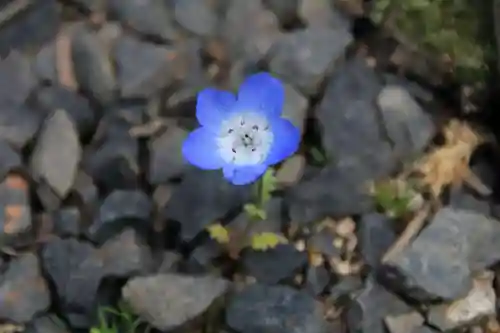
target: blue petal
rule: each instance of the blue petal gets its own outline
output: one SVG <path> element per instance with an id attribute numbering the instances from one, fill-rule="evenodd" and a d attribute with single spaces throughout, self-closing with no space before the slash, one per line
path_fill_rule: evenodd
<path id="1" fill-rule="evenodd" d="M 274 141 L 265 163 L 269 165 L 274 165 L 289 157 L 297 151 L 299 147 L 301 136 L 299 129 L 292 124 L 289 120 L 281 118 L 271 120 L 271 129 L 274 135 Z"/>
<path id="2" fill-rule="evenodd" d="M 182 152 L 184 157 L 189 163 L 206 170 L 211 170 L 220 169 L 224 164 L 224 162 L 218 153 L 215 139 L 215 135 L 203 127 L 200 127 L 189 134 L 185 140 L 182 147 Z"/>
<path id="3" fill-rule="evenodd" d="M 240 87 L 238 95 L 238 109 L 243 109 L 246 111 L 260 111 L 264 113 L 269 117 L 278 117 L 281 115 L 285 97 L 285 92 L 284 87 L 280 80 L 272 76 L 268 73 L 262 72 L 250 76 L 244 81 Z"/>
<path id="4" fill-rule="evenodd" d="M 246 185 L 254 182 L 260 177 L 264 174 L 268 166 L 264 164 L 259 165 L 239 167 L 232 165 L 228 165 L 223 168 L 223 173 L 225 178 L 233 184 L 236 185 Z"/>
<path id="5" fill-rule="evenodd" d="M 218 130 L 221 122 L 224 119 L 234 106 L 236 99 L 235 95 L 229 92 L 212 88 L 207 88 L 198 93 L 196 109 L 196 116 L 200 125 L 204 126 L 211 130 Z"/>

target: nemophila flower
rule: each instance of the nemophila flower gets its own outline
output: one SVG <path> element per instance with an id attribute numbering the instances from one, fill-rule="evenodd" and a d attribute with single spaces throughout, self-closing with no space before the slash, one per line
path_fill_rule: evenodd
<path id="1" fill-rule="evenodd" d="M 183 155 L 188 162 L 202 169 L 209 170 L 221 169 L 225 178 L 235 185 L 243 185 L 251 183 L 258 179 L 266 170 L 270 166 L 278 163 L 295 153 L 300 143 L 300 132 L 290 121 L 281 117 L 285 94 L 283 84 L 277 79 L 266 73 L 258 73 L 248 77 L 242 84 L 237 95 L 224 91 L 212 88 L 205 89 L 199 93 L 197 98 L 196 115 L 201 126 L 190 133 L 183 144 Z"/>

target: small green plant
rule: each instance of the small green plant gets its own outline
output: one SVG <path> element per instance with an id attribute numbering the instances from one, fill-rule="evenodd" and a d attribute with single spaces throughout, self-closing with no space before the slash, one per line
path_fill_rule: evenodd
<path id="1" fill-rule="evenodd" d="M 488 71 L 487 65 L 493 54 L 493 43 L 484 32 L 489 31 L 487 19 L 491 6 L 488 1 L 458 0 L 376 0 L 370 16 L 375 23 L 384 25 L 389 24 L 391 30 L 412 43 L 419 50 L 427 51 L 438 58 L 445 56 L 451 60 L 452 68 L 456 77 L 463 82 L 472 83 L 483 80 Z"/>
<path id="2" fill-rule="evenodd" d="M 99 327 L 93 327 L 90 329 L 90 333 L 121 333 L 123 329 L 127 333 L 136 333 L 141 320 L 132 312 L 130 308 L 125 302 L 121 301 L 116 309 L 111 307 L 100 307 L 98 310 Z"/>
<path id="3" fill-rule="evenodd" d="M 410 204 L 414 195 L 414 189 L 408 184 L 397 180 L 395 181 L 391 181 L 381 182 L 374 185 L 372 192 L 376 205 L 387 215 L 394 218 L 400 218 L 406 215 L 410 212 Z"/>
<path id="4" fill-rule="evenodd" d="M 281 235 L 273 232 L 269 232 L 251 233 L 252 223 L 264 221 L 267 219 L 266 206 L 269 201 L 272 197 L 272 192 L 277 188 L 276 184 L 275 171 L 270 167 L 263 176 L 254 186 L 254 194 L 252 202 L 244 205 L 244 211 L 249 216 L 250 220 L 242 234 L 237 237 L 232 237 L 231 232 L 219 223 L 212 224 L 206 228 L 211 238 L 221 244 L 230 246 L 238 242 L 238 252 L 246 246 L 250 246 L 254 250 L 264 251 L 275 247 L 279 244 L 287 243 L 287 239 Z"/>

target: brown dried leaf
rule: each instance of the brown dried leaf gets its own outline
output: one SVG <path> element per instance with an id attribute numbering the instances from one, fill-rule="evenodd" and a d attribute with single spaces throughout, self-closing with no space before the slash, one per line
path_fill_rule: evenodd
<path id="1" fill-rule="evenodd" d="M 481 137 L 467 124 L 454 119 L 444 128 L 444 132 L 445 144 L 433 150 L 420 161 L 416 163 L 415 170 L 422 175 L 423 184 L 428 186 L 433 196 L 437 198 L 441 193 L 444 187 L 451 185 L 458 185 L 464 182 L 471 172 L 468 166 L 471 155 L 476 147 L 482 142 Z"/>

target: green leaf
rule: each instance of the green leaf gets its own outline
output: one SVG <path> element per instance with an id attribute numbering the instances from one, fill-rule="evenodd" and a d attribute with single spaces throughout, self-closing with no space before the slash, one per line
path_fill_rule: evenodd
<path id="1" fill-rule="evenodd" d="M 264 251 L 274 248 L 280 244 L 287 244 L 288 240 L 281 235 L 275 233 L 269 232 L 262 232 L 264 233 L 259 233 L 252 235 L 251 240 L 251 248 L 255 250 Z"/>
<path id="2" fill-rule="evenodd" d="M 244 211 L 253 219 L 265 220 L 267 217 L 267 216 L 266 212 L 262 209 L 258 207 L 254 204 L 253 203 L 249 203 L 244 205 Z"/>
<path id="3" fill-rule="evenodd" d="M 229 238 L 230 238 L 228 230 L 223 226 L 219 223 L 215 224 L 214 224 L 207 227 L 207 231 L 209 232 L 210 237 L 216 241 L 221 244 L 225 244 L 229 243 Z"/>
<path id="4" fill-rule="evenodd" d="M 263 205 L 268 202 L 271 198 L 272 192 L 277 189 L 276 182 L 275 172 L 273 168 L 269 168 L 265 173 L 261 181 L 262 181 L 262 186 L 260 196 L 261 194 L 260 201 L 262 205 Z"/>

